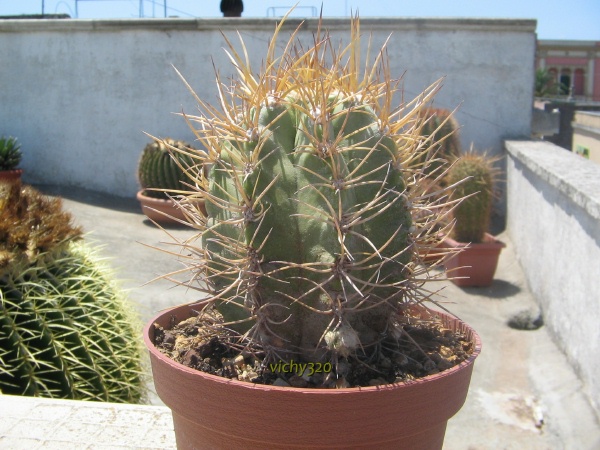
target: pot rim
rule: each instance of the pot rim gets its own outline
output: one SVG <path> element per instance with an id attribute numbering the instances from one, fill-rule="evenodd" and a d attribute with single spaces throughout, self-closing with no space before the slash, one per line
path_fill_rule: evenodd
<path id="1" fill-rule="evenodd" d="M 151 197 L 145 194 L 144 193 L 145 189 L 140 189 L 136 194 L 136 198 L 140 201 L 144 200 L 142 201 L 149 203 L 155 202 L 158 203 L 171 203 L 173 202 L 169 199 L 164 199 L 155 197 Z"/>
<path id="2" fill-rule="evenodd" d="M 498 239 L 494 236 L 486 232 L 484 235 L 484 241 L 476 243 L 468 242 L 460 242 L 447 235 L 443 239 L 450 247 L 455 248 L 483 247 L 499 247 L 503 248 L 506 247 L 506 244 Z"/>
<path id="3" fill-rule="evenodd" d="M 147 189 L 139 189 L 136 194 L 136 198 L 141 202 L 151 203 L 154 202 L 162 204 L 172 204 L 175 202 L 168 198 L 163 198 L 151 197 L 143 193 Z M 201 199 L 194 199 L 193 202 L 199 204 L 205 203 L 205 200 Z"/>
<path id="4" fill-rule="evenodd" d="M 9 177 L 21 175 L 23 173 L 23 169 L 19 168 L 13 168 L 15 169 L 1 170 L 0 171 L 0 177 L 4 176 Z"/>
<path id="5" fill-rule="evenodd" d="M 482 344 L 478 333 L 468 324 L 452 314 L 431 310 L 444 321 L 457 321 L 457 328 L 461 326 L 469 333 L 474 346 L 472 353 L 466 360 L 450 368 L 434 374 L 408 381 L 376 386 L 356 387 L 333 389 L 305 388 L 287 387 L 259 384 L 221 377 L 188 367 L 173 360 L 158 350 L 150 338 L 155 322 L 160 318 L 180 308 L 191 307 L 195 303 L 191 303 L 173 307 L 167 310 L 163 310 L 146 323 L 143 330 L 144 343 L 151 354 L 162 362 L 167 364 L 176 370 L 181 371 L 189 375 L 195 375 L 220 384 L 225 384 L 243 389 L 263 390 L 265 391 L 284 392 L 288 395 L 337 395 L 345 393 L 358 395 L 393 390 L 407 386 L 416 386 L 434 382 L 453 375 L 462 370 L 474 364 L 475 360 L 481 352 Z"/>

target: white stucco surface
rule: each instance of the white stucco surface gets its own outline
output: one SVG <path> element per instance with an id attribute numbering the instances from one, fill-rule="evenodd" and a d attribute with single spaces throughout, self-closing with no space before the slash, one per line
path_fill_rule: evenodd
<path id="1" fill-rule="evenodd" d="M 600 166 L 550 143 L 539 141 L 510 141 L 505 144 L 509 153 L 508 168 L 507 199 L 508 206 L 507 227 L 532 293 L 542 309 L 546 325 L 579 374 L 586 387 L 587 392 L 596 410 L 600 412 L 600 325 Z"/>
<path id="2" fill-rule="evenodd" d="M 176 66 L 203 100 L 216 101 L 214 65 L 224 80 L 234 73 L 222 48 L 227 46 L 221 32 L 236 42 L 236 29 L 245 41 L 251 59 L 258 70 L 276 22 L 269 19 L 139 19 L 131 20 L 0 20 L 0 87 L 0 133 L 17 137 L 22 144 L 25 181 L 73 186 L 129 197 L 137 191 L 136 168 L 140 152 L 149 140 L 143 133 L 193 140 L 193 135 L 177 112 L 196 113 L 196 104 L 171 66 Z M 405 99 L 411 99 L 429 84 L 444 76 L 444 87 L 435 101 L 435 106 L 453 109 L 460 106 L 457 118 L 462 127 L 461 136 L 463 147 L 468 148 L 472 141 L 478 149 L 498 154 L 503 152 L 502 140 L 530 135 L 536 22 L 532 20 L 488 19 L 362 19 L 361 29 L 365 37 L 363 54 L 367 53 L 368 36 L 372 33 L 372 49 L 379 49 L 389 36 L 388 51 L 392 77 L 403 77 Z M 325 26 L 331 30 L 334 43 L 347 42 L 349 25 L 348 19 L 324 19 Z M 316 19 L 308 19 L 299 35 L 302 41 L 309 43 L 316 28 Z M 281 36 L 286 38 L 300 22 L 296 18 L 287 24 Z"/>

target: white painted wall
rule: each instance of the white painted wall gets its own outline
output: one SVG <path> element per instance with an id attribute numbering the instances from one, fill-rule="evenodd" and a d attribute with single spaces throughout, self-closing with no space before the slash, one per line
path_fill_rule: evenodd
<path id="1" fill-rule="evenodd" d="M 226 45 L 219 29 L 232 39 L 236 39 L 235 30 L 240 30 L 252 59 L 258 64 L 263 58 L 275 21 L 267 19 L 140 19 L 134 20 L 0 20 L 0 133 L 16 136 L 23 145 L 25 181 L 82 187 L 123 196 L 133 196 L 137 190 L 136 169 L 139 154 L 148 140 L 143 131 L 159 136 L 194 139 L 183 119 L 173 114 L 182 111 L 195 114 L 195 103 L 170 65 L 176 66 L 188 80 L 201 98 L 215 101 L 213 62 L 224 77 L 233 73 L 222 49 Z M 461 105 L 457 118 L 463 128 L 461 136 L 465 149 L 471 143 L 494 154 L 503 153 L 502 139 L 529 136 L 530 131 L 535 45 L 535 20 L 411 19 L 393 19 L 363 19 L 361 25 L 365 36 L 372 32 L 373 48 L 378 49 L 391 33 L 388 49 L 392 73 L 396 78 L 404 74 L 405 97 L 411 98 L 436 79 L 445 75 L 445 86 L 436 101 L 436 106 L 451 108 Z M 325 26 L 332 30 L 334 43 L 348 38 L 347 19 L 325 19 Z M 307 20 L 300 38 L 307 43 L 316 27 L 316 20 Z M 287 36 L 299 22 L 292 19 L 282 35 Z"/>
<path id="2" fill-rule="evenodd" d="M 508 206 L 507 227 L 529 285 L 543 312 L 545 322 L 586 386 L 588 395 L 596 411 L 600 411 L 600 297 L 600 166 L 553 144 L 540 141 L 510 141 L 505 144 L 509 153 L 507 190 Z"/>

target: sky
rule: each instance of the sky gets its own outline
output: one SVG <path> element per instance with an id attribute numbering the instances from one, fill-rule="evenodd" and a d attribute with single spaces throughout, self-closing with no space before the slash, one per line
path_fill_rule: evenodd
<path id="1" fill-rule="evenodd" d="M 464 17 L 487 18 L 516 18 L 537 19 L 537 39 L 600 40 L 600 0 L 402 0 L 245 0 L 243 17 L 282 16 L 292 4 L 299 3 L 295 16 L 311 16 L 318 13 L 322 3 L 324 17 L 345 17 L 357 10 L 361 17 Z M 167 16 L 192 17 L 221 17 L 218 0 L 0 0 L 0 15 L 39 14 L 43 11 L 48 14 L 65 13 L 82 19 L 105 18 L 139 18 L 142 12 L 144 17 L 164 17 L 165 1 L 167 8 Z"/>

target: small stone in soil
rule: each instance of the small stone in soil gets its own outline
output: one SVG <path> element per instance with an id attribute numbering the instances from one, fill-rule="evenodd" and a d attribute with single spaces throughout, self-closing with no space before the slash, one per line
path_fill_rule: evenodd
<path id="1" fill-rule="evenodd" d="M 304 388 L 308 386 L 308 382 L 303 378 L 300 376 L 296 375 L 292 375 L 288 380 L 289 384 L 293 387 L 300 388 Z"/>

